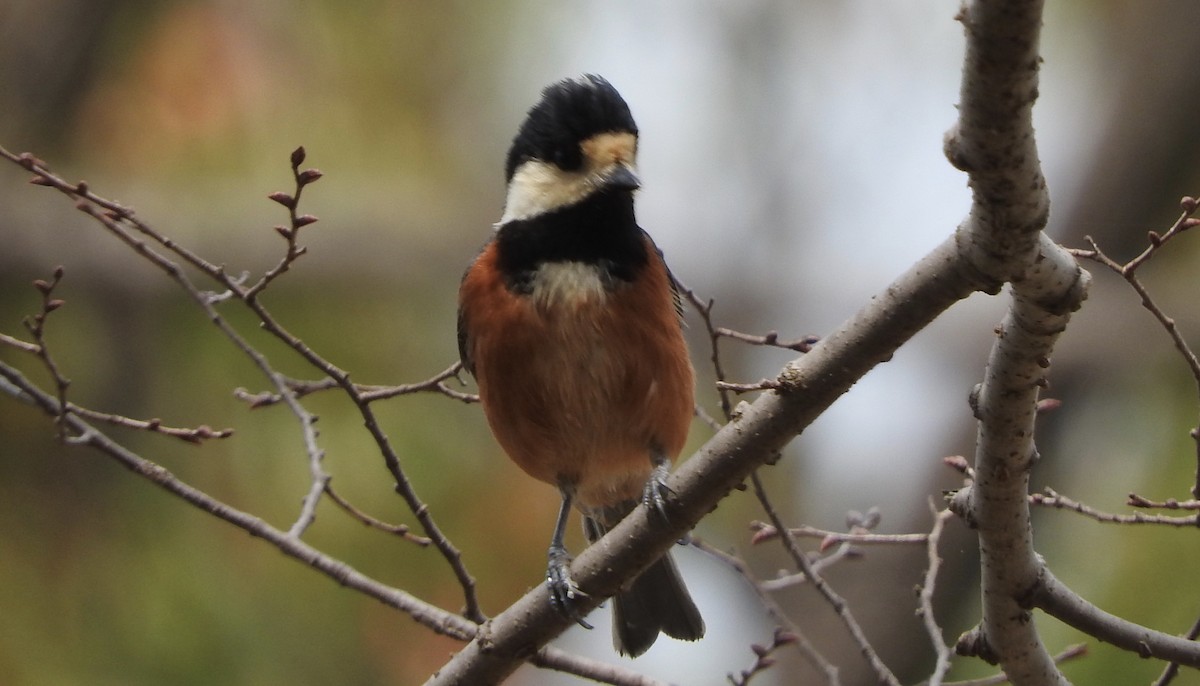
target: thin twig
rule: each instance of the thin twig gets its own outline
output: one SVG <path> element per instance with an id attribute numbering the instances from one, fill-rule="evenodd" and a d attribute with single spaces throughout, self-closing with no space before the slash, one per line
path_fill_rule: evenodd
<path id="1" fill-rule="evenodd" d="M 1179 663 L 1174 662 L 1170 662 L 1165 668 L 1158 678 L 1153 682 L 1152 686 L 1166 686 L 1172 682 L 1177 675 L 1180 667 Z M 1183 637 L 1189 640 L 1195 640 L 1200 634 L 1200 617 L 1193 624 Z"/>
<path id="2" fill-rule="evenodd" d="M 930 508 L 934 513 L 934 524 L 927 538 L 927 554 L 928 564 L 925 575 L 919 594 L 919 613 L 928 636 L 937 656 L 935 666 L 929 681 L 930 686 L 941 686 L 944 678 L 949 669 L 952 656 L 951 648 L 947 645 L 940 627 L 937 623 L 934 613 L 933 600 L 937 575 L 942 561 L 938 553 L 938 546 L 945 523 L 955 515 L 949 510 L 937 511 L 931 500 Z"/>
<path id="3" fill-rule="evenodd" d="M 0 342 L 37 357 L 48 370 L 57 387 L 59 406 L 63 413 L 72 413 L 94 421 L 100 421 L 111 425 L 152 432 L 180 439 L 189 443 L 198 444 L 208 439 L 228 438 L 234 432 L 230 428 L 215 430 L 205 424 L 191 429 L 164 426 L 160 419 L 140 420 L 121 415 L 94 410 L 80 406 L 66 399 L 66 389 L 71 381 L 64 378 L 57 363 L 51 353 L 45 339 L 45 325 L 50 312 L 60 307 L 63 301 L 50 298 L 51 293 L 64 274 L 60 266 L 55 270 L 53 281 L 35 280 L 34 285 L 42 293 L 43 299 L 40 313 L 26 320 L 26 325 L 37 342 L 32 344 L 0 333 Z M 66 437 L 60 433 L 60 439 Z"/>
<path id="4" fill-rule="evenodd" d="M 371 516 L 360 510 L 334 491 L 331 482 L 326 482 L 325 487 L 325 492 L 340 508 L 351 516 L 367 526 L 396 535 L 421 546 L 428 546 L 432 541 L 428 538 L 412 534 L 410 528 L 406 525 L 397 525 L 389 524 Z"/>
<path id="5" fill-rule="evenodd" d="M 337 581 L 341 585 L 354 589 L 408 614 L 417 621 L 438 633 L 467 641 L 475 635 L 476 626 L 466 619 L 427 603 L 399 589 L 387 586 L 362 574 L 345 563 L 331 557 L 308 545 L 298 538 L 271 526 L 259 518 L 234 508 L 183 482 L 162 466 L 134 453 L 79 417 L 67 413 L 66 424 L 73 433 L 72 443 L 91 447 L 113 459 L 137 475 L 204 511 L 230 523 L 261 539 Z M 17 370 L 0 362 L 0 376 L 21 389 L 49 416 L 60 416 L 57 398 L 39 388 Z"/>
<path id="6" fill-rule="evenodd" d="M 223 269 L 206 261 L 135 217 L 133 210 L 99 196 L 92 192 L 85 182 L 71 184 L 51 172 L 45 164 L 28 154 L 14 155 L 0 147 L 0 156 L 10 159 L 35 174 L 33 183 L 50 187 L 77 200 L 75 208 L 90 217 L 145 259 L 165 273 L 203 310 L 207 319 L 232 342 L 235 347 L 248 357 L 272 384 L 301 424 L 304 443 L 310 462 L 319 461 L 323 453 L 316 440 L 315 417 L 308 412 L 286 386 L 284 376 L 275 371 L 265 356 L 253 347 L 214 307 L 215 299 L 197 287 L 178 264 L 146 242 L 146 238 L 218 282 L 239 297 L 245 290 L 238 280 L 226 275 Z M 311 520 L 311 513 L 303 513 L 290 530 L 298 536 Z"/>
<path id="7" fill-rule="evenodd" d="M 930 533 L 883 534 L 853 531 L 849 532 L 836 532 L 805 525 L 788 529 L 793 537 L 822 539 L 821 549 L 835 543 L 886 544 L 925 544 L 929 539 Z M 751 525 L 755 532 L 752 542 L 757 544 L 778 537 L 778 531 L 774 526 L 763 523 L 755 523 Z"/>
<path id="8" fill-rule="evenodd" d="M 1084 238 L 1093 247 L 1087 251 L 1072 250 L 1073 255 L 1089 259 L 1111 269 L 1124 278 L 1139 296 L 1143 307 L 1147 309 L 1167 332 L 1178 350 L 1184 358 L 1195 380 L 1200 384 L 1200 360 L 1190 348 L 1173 319 L 1164 313 L 1156 303 L 1146 287 L 1136 276 L 1136 268 L 1145 262 L 1163 244 L 1153 245 L 1132 261 L 1123 265 L 1118 263 L 1104 253 L 1089 235 Z M 1173 228 L 1167 235 L 1177 233 Z"/>
<path id="9" fill-rule="evenodd" d="M 1200 501 L 1196 500 L 1190 500 L 1180 501 L 1173 498 L 1169 498 L 1163 501 L 1154 501 L 1141 496 L 1135 493 L 1129 493 L 1126 504 L 1133 507 L 1153 509 L 1184 510 L 1200 510 Z"/>
<path id="10" fill-rule="evenodd" d="M 715 302 L 712 298 L 705 302 L 690 288 L 676 279 L 676 284 L 679 291 L 698 313 L 703 321 L 710 340 L 710 360 L 713 366 L 722 413 L 728 422 L 732 412 L 732 403 L 728 391 L 718 384 L 727 380 L 721 361 L 719 342 L 721 337 L 718 333 L 712 319 L 712 312 Z"/>
<path id="11" fill-rule="evenodd" d="M 774 347 L 800 352 L 809 352 L 813 346 L 820 340 L 818 336 L 810 335 L 791 341 L 780 341 L 777 332 L 771 331 L 764 335 L 748 334 L 719 326 L 713 331 L 716 335 L 730 338 L 754 345 Z"/>
<path id="12" fill-rule="evenodd" d="M 1009 679 L 1005 673 L 1001 672 L 994 675 L 977 679 L 949 682 L 944 682 L 943 686 L 997 686 L 1008 683 Z M 1060 665 L 1071 660 L 1086 656 L 1088 652 L 1087 644 L 1081 643 L 1069 646 L 1053 657 L 1053 661 L 1056 665 Z M 925 686 L 927 682 L 923 682 L 918 686 Z"/>
<path id="13" fill-rule="evenodd" d="M 36 347 L 34 354 L 42 363 L 55 383 L 59 410 L 57 421 L 60 440 L 65 440 L 65 418 L 69 407 L 66 396 L 70 381 L 63 374 L 60 367 L 50 351 L 45 338 L 45 330 L 50 314 L 62 306 L 64 301 L 53 296 L 53 292 L 65 274 L 63 266 L 57 266 L 50 281 L 39 279 L 33 282 L 34 287 L 40 292 L 41 300 L 39 312 L 24 320 L 25 327 L 33 337 Z"/>
<path id="14" fill-rule="evenodd" d="M 860 652 L 872 667 L 880 683 L 892 686 L 899 686 L 900 683 L 888 667 L 882 661 L 855 619 L 844 599 L 834 591 L 814 569 L 807 557 L 789 534 L 779 537 L 785 549 L 792 558 L 799 570 L 808 576 L 813 586 L 820 593 L 842 621 L 853 638 Z M 754 491 L 767 515 L 777 530 L 784 531 L 789 530 L 769 499 L 757 470 L 751 474 Z"/>
<path id="15" fill-rule="evenodd" d="M 723 426 L 722 423 L 708 413 L 703 406 L 696 402 L 693 409 L 694 415 L 703 423 L 714 431 L 718 431 Z"/>
<path id="16" fill-rule="evenodd" d="M 304 187 L 322 178 L 322 173 L 316 169 L 300 169 L 306 158 L 306 150 L 302 146 L 297 148 L 291 153 L 290 159 L 295 189 L 291 195 L 283 192 L 273 192 L 267 197 L 288 209 L 290 227 L 276 226 L 275 230 L 287 241 L 285 253 L 276 266 L 264 273 L 260 280 L 240 294 L 241 298 L 248 301 L 255 298 L 274 280 L 289 269 L 292 263 L 306 253 L 307 249 L 297 243 L 301 228 L 316 222 L 317 218 L 312 215 L 297 215 L 299 203 Z"/>
<path id="17" fill-rule="evenodd" d="M 1200 219 L 1194 217 L 1200 207 L 1200 201 L 1193 197 L 1185 196 L 1180 201 L 1181 214 L 1172 226 L 1163 234 L 1153 231 L 1148 232 L 1148 246 L 1137 256 L 1124 264 L 1120 264 L 1104 253 L 1091 236 L 1084 237 L 1091 246 L 1090 250 L 1070 250 L 1077 258 L 1093 260 L 1121 276 L 1139 296 L 1141 304 L 1149 311 L 1169 335 L 1176 349 L 1184 359 L 1195 382 L 1198 396 L 1200 396 L 1200 360 L 1188 344 L 1179 330 L 1174 319 L 1165 314 L 1150 295 L 1148 290 L 1136 276 L 1136 271 L 1149 260 L 1169 241 L 1187 230 L 1200 225 Z M 1193 498 L 1200 498 L 1200 422 L 1188 433 L 1195 445 L 1195 474 L 1191 491 Z"/>
<path id="18" fill-rule="evenodd" d="M 366 402 L 370 402 L 423 392 L 436 392 L 467 404 L 479 402 L 479 395 L 451 389 L 445 382 L 451 378 L 458 379 L 462 366 L 461 361 L 456 361 L 441 372 L 425 380 L 409 384 L 387 385 L 353 384 L 356 391 Z M 328 377 L 318 380 L 305 380 L 287 379 L 287 385 L 301 398 L 313 393 L 343 388 L 336 379 Z M 273 405 L 283 401 L 278 393 L 264 392 L 253 393 L 243 388 L 235 389 L 235 397 L 248 403 L 252 409 Z"/>
<path id="19" fill-rule="evenodd" d="M 310 464 L 321 460 L 324 453 L 316 442 L 315 417 L 304 408 L 286 386 L 285 377 L 274 370 L 265 356 L 250 345 L 213 306 L 220 300 L 198 288 L 179 265 L 144 240 L 148 239 L 222 285 L 237 297 L 243 298 L 246 291 L 240 280 L 230 277 L 222 267 L 210 263 L 135 217 L 133 209 L 96 195 L 84 181 L 72 184 L 52 173 L 44 162 L 27 153 L 15 155 L 0 147 L 0 156 L 12 161 L 34 174 L 33 183 L 53 188 L 77 201 L 75 207 L 93 219 L 136 252 L 174 280 L 204 312 L 206 317 L 244 354 L 253 362 L 271 383 L 301 424 L 304 443 Z M 319 496 L 318 484 L 314 484 L 305 499 L 301 514 L 290 530 L 293 535 L 300 535 L 312 520 L 315 511 L 314 492 Z"/>
<path id="20" fill-rule="evenodd" d="M 758 598 L 761 605 L 777 626 L 796 637 L 796 641 L 792 644 L 806 661 L 824 676 L 826 686 L 840 686 L 839 670 L 837 666 L 828 661 L 764 588 L 764 581 L 758 579 L 749 566 L 741 557 L 724 551 L 709 544 L 699 537 L 693 537 L 692 545 L 724 562 L 745 579 Z"/>
<path id="21" fill-rule="evenodd" d="M 1198 521 L 1198 515 L 1183 517 L 1173 517 L 1162 515 L 1150 515 L 1140 512 L 1124 515 L 1103 512 L 1089 506 L 1066 497 L 1047 487 L 1042 492 L 1029 494 L 1029 502 L 1034 505 L 1070 510 L 1091 518 L 1099 522 L 1121 524 L 1155 524 L 1181 527 L 1196 526 Z"/>
<path id="22" fill-rule="evenodd" d="M 585 657 L 565 652 L 552 646 L 544 646 L 529 659 L 530 663 L 538 667 L 557 670 L 597 682 L 617 686 L 667 686 L 663 682 L 630 670 L 622 666 L 598 661 Z"/>
<path id="23" fill-rule="evenodd" d="M 753 677 L 770 669 L 776 661 L 772 654 L 786 646 L 797 642 L 799 637 L 781 628 L 776 628 L 772 637 L 771 645 L 752 644 L 751 649 L 756 657 L 755 663 L 749 668 L 744 670 L 738 675 L 728 674 L 727 679 L 734 686 L 748 686 Z"/>
<path id="24" fill-rule="evenodd" d="M 26 342 L 6 334 L 0 333 L 0 344 L 8 346 L 24 352 L 37 355 L 41 348 L 35 344 Z"/>
<path id="25" fill-rule="evenodd" d="M 244 290 L 240 290 L 240 282 L 229 281 L 227 288 L 259 316 L 262 327 L 283 340 L 282 329 L 260 304 L 259 296 L 273 280 L 290 269 L 292 263 L 305 253 L 307 249 L 297 243 L 302 228 L 317 221 L 313 215 L 297 215 L 299 200 L 305 187 L 321 178 L 321 172 L 315 169 L 300 170 L 307 154 L 302 146 L 291 152 L 290 161 L 295 189 L 291 195 L 281 192 L 271 193 L 268 197 L 288 209 L 290 226 L 276 226 L 275 230 L 286 240 L 286 251 L 276 266 L 265 273 L 258 282 Z M 302 429 L 308 449 L 307 453 L 310 476 L 310 486 L 302 501 L 301 509 L 289 532 L 298 537 L 315 521 L 317 506 L 331 478 L 321 465 L 326 453 L 316 444 L 315 416 L 301 409 L 297 394 L 282 394 L 286 403 L 295 405 L 302 422 Z M 293 345 L 303 356 L 303 350 Z"/>
<path id="26" fill-rule="evenodd" d="M 729 392 L 741 392 L 753 390 L 766 390 L 773 382 L 764 380 L 755 388 L 728 383 L 721 360 L 719 340 L 724 336 L 760 345 L 778 345 L 777 335 L 774 331 L 759 339 L 715 326 L 712 316 L 715 301 L 711 299 L 704 301 L 690 288 L 676 279 L 676 287 L 701 317 L 710 341 L 710 360 L 713 366 L 720 407 L 727 423 L 733 419 L 733 407 Z M 807 640 L 767 594 L 767 582 L 759 582 L 752 579 L 748 567 L 738 559 L 734 566 L 750 579 L 764 606 L 775 619 L 778 627 L 786 629 L 789 635 L 797 636 L 796 645 L 810 662 L 825 675 L 827 682 L 831 684 L 839 684 L 838 669 L 827 661 Z M 751 476 L 758 489 L 760 500 L 766 503 L 756 469 Z M 765 669 L 767 665 L 746 675 L 744 679 L 748 681 L 749 676 Z M 719 429 L 717 421 L 709 417 L 709 425 Z M 803 345 L 803 351 L 807 352 L 811 345 Z"/>
<path id="27" fill-rule="evenodd" d="M 479 395 L 455 390 L 447 386 L 445 382 L 452 378 L 458 380 L 459 384 L 463 383 L 459 375 L 462 370 L 462 361 L 456 361 L 441 372 L 426 380 L 410 384 L 405 384 L 393 386 L 364 386 L 362 395 L 364 400 L 368 402 L 421 392 L 437 392 L 465 403 L 479 403 Z"/>
<path id="28" fill-rule="evenodd" d="M 232 436 L 234 432 L 233 428 L 215 429 L 206 425 L 202 425 L 192 428 L 164 426 L 160 419 L 154 418 L 147 420 L 134 419 L 126 416 L 96 411 L 68 402 L 67 411 L 90 420 L 127 428 L 156 433 L 178 439 L 191 444 L 199 444 L 208 439 L 223 439 Z"/>
<path id="29" fill-rule="evenodd" d="M 184 482 L 162 466 L 131 451 L 73 413 L 67 413 L 64 424 L 72 431 L 68 444 L 88 446 L 116 461 L 138 476 L 205 512 L 232 524 L 275 547 L 288 556 L 325 575 L 340 585 L 362 593 L 411 616 L 415 621 L 436 633 L 461 641 L 472 640 L 479 626 L 457 614 L 444 610 L 402 590 L 382 583 L 309 545 L 299 538 L 271 526 L 259 518 L 231 506 Z M 537 665 L 618 686 L 662 686 L 658 682 L 615 665 L 606 665 L 550 647 L 543 647 L 531 661 Z M 0 362 L 0 380 L 16 389 L 50 417 L 60 416 L 57 399 L 31 382 L 18 370 Z"/>
<path id="30" fill-rule="evenodd" d="M 84 181 L 74 185 L 53 174 L 44 163 L 28 153 L 16 155 L 0 147 L 0 156 L 10 160 L 34 174 L 34 184 L 51 187 L 77 200 L 76 208 L 94 219 L 140 255 L 165 272 L 200 306 L 209 320 L 262 371 L 283 401 L 299 420 L 310 465 L 319 465 L 324 453 L 316 441 L 315 417 L 301 405 L 295 393 L 287 385 L 287 378 L 274 370 L 265 357 L 248 343 L 213 306 L 223 298 L 198 289 L 179 266 L 142 239 L 147 238 L 219 283 L 232 297 L 242 301 L 259 319 L 263 329 L 284 342 L 308 362 L 333 379 L 344 389 L 364 418 L 364 422 L 384 457 L 385 465 L 396 480 L 396 489 L 454 572 L 464 592 L 466 616 L 476 622 L 484 619 L 477 600 L 474 580 L 464 566 L 460 553 L 438 528 L 429 510 L 419 498 L 400 466 L 398 458 L 370 408 L 349 380 L 349 375 L 328 362 L 278 323 L 258 298 L 266 284 L 262 281 L 249 288 L 243 285 L 244 279 L 231 277 L 221 267 L 208 262 L 135 217 L 133 210 L 95 195 Z M 292 534 L 299 536 L 314 519 L 316 498 L 322 494 L 327 476 L 315 469 L 313 481 L 298 517 L 291 527 Z M 293 228 L 311 223 L 316 219 L 299 215 Z M 303 161 L 302 151 L 293 152 L 294 169 Z M 294 261 L 299 249 L 288 247 Z M 273 271 L 282 271 L 283 261 Z M 292 246 L 294 234 L 286 238 Z M 312 175 L 306 184 L 318 178 Z"/>
<path id="31" fill-rule="evenodd" d="M 817 574 L 823 574 L 827 569 L 844 560 L 856 559 L 862 557 L 862 550 L 848 543 L 841 543 L 831 554 L 815 556 L 810 560 L 813 571 Z M 802 571 L 791 574 L 782 574 L 775 578 L 763 580 L 761 584 L 763 591 L 776 592 L 796 586 L 805 584 L 811 581 L 810 577 Z"/>
<path id="32" fill-rule="evenodd" d="M 782 386 L 777 380 L 767 379 L 763 379 L 753 383 L 740 383 L 721 381 L 716 381 L 716 386 L 719 390 L 726 391 L 730 391 L 741 394 L 742 393 L 769 390 L 777 390 Z"/>

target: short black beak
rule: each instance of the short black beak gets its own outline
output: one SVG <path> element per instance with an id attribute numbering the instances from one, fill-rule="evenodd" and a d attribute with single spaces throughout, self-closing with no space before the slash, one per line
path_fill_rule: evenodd
<path id="1" fill-rule="evenodd" d="M 631 168 L 624 164 L 618 164 L 605 176 L 604 185 L 607 187 L 622 190 L 634 191 L 641 187 L 640 180 L 636 174 Z"/>

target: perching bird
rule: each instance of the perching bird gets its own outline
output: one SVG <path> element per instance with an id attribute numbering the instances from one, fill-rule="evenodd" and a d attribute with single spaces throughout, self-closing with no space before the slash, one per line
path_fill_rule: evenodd
<path id="1" fill-rule="evenodd" d="M 549 549 L 547 584 L 556 608 L 588 627 L 573 606 L 581 592 L 569 575 L 563 532 L 572 504 L 582 513 L 586 539 L 594 542 L 643 501 L 662 512 L 670 463 L 684 447 L 693 411 L 693 372 L 682 332 L 676 285 L 652 239 L 636 222 L 634 211 L 638 131 L 627 104 L 611 84 L 599 76 L 587 75 L 548 86 L 521 126 L 507 155 L 505 209 L 492 237 L 464 274 L 459 293 L 458 342 L 462 365 L 476 377 L 485 415 L 500 446 L 527 474 L 557 487 L 563 499 Z M 636 656 L 645 652 L 661 633 L 684 640 L 700 640 L 705 626 L 669 554 L 664 555 L 614 598 L 614 645 L 620 653 Z"/>

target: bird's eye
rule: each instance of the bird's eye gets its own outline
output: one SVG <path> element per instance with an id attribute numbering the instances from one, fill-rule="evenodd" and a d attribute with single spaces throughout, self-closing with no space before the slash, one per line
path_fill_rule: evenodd
<path id="1" fill-rule="evenodd" d="M 556 166 L 565 171 L 573 171 L 579 169 L 582 165 L 582 154 L 580 150 L 577 146 L 565 146 L 555 150 L 552 161 Z"/>

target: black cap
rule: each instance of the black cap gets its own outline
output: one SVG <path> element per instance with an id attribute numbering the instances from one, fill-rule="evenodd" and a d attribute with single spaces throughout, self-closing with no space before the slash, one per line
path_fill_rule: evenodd
<path id="1" fill-rule="evenodd" d="M 541 99 L 528 113 L 510 147 L 506 164 L 506 180 L 511 180 L 516 168 L 526 160 L 535 159 L 551 163 L 566 171 L 578 169 L 583 163 L 580 143 L 596 134 L 610 132 L 627 132 L 637 135 L 637 128 L 627 104 L 614 87 L 604 78 L 592 73 L 578 78 L 563 80 L 544 88 Z"/>

